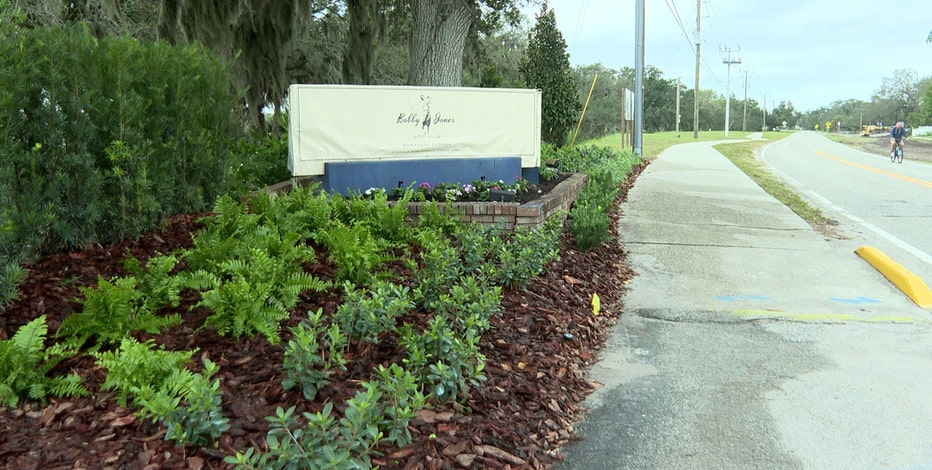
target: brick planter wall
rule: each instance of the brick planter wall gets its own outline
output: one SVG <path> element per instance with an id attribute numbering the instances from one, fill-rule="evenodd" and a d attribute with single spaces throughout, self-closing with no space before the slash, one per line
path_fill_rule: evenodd
<path id="1" fill-rule="evenodd" d="M 520 204 L 516 202 L 458 202 L 450 204 L 453 208 L 462 214 L 461 221 L 488 224 L 502 224 L 503 228 L 510 230 L 517 228 L 525 228 L 532 229 L 540 226 L 549 218 L 562 210 L 568 212 L 572 204 L 585 185 L 588 178 L 588 174 L 576 173 L 571 175 L 548 193 L 526 204 Z M 278 194 L 291 188 L 293 182 L 287 181 L 265 188 L 268 193 Z M 413 202 L 408 205 L 409 217 L 414 220 L 424 211 L 421 203 Z M 299 181 L 299 184 L 307 184 L 309 181 Z"/>
<path id="2" fill-rule="evenodd" d="M 541 225 L 550 217 L 562 210 L 568 212 L 573 202 L 584 187 L 588 178 L 588 174 L 576 173 L 571 175 L 548 193 L 526 204 L 520 204 L 516 202 L 457 202 L 450 204 L 454 209 L 463 214 L 460 219 L 466 222 L 489 224 L 502 224 L 503 228 L 510 230 L 517 228 L 524 228 L 533 229 Z M 411 218 L 416 218 L 424 211 L 420 203 L 409 203 L 408 210 Z"/>

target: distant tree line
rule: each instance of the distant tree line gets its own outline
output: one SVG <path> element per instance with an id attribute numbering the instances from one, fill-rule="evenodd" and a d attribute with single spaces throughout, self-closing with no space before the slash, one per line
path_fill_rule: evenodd
<path id="1" fill-rule="evenodd" d="M 0 0 L 0 4 L 22 10 L 26 28 L 85 22 L 97 36 L 131 36 L 142 41 L 165 40 L 173 44 L 200 42 L 230 63 L 235 87 L 242 95 L 242 113 L 249 126 L 265 126 L 265 109 L 282 112 L 290 83 L 518 87 L 540 87 L 544 93 L 546 129 L 541 129 L 549 142 L 560 144 L 573 132 L 595 76 L 599 76 L 580 127 L 579 139 L 594 138 L 621 130 L 621 95 L 635 84 L 632 67 L 608 68 L 600 63 L 570 67 L 564 39 L 555 26 L 555 13 L 543 0 L 282 0 L 271 3 L 257 0 L 84 0 L 76 3 L 57 0 Z M 932 124 L 930 77 L 920 78 L 914 70 L 902 70 L 885 79 L 870 101 L 844 100 L 803 113 L 789 100 L 766 104 L 733 92 L 730 101 L 730 129 L 751 131 L 782 126 L 808 128 L 822 122 L 842 123 L 843 129 L 855 131 L 861 123 L 905 121 L 911 125 Z M 676 100 L 679 94 L 679 130 L 692 132 L 695 91 L 652 65 L 646 67 L 644 81 L 644 132 L 673 131 L 677 126 Z M 705 88 L 700 92 L 699 129 L 724 130 L 726 96 Z M 525 18 L 520 7 L 540 5 L 536 18 Z"/>

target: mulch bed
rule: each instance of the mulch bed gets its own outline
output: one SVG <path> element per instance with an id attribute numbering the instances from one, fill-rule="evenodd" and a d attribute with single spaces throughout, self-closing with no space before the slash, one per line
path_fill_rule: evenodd
<path id="1" fill-rule="evenodd" d="M 409 426 L 415 441 L 404 449 L 384 448 L 373 463 L 387 469 L 502 468 L 549 468 L 563 457 L 560 448 L 574 437 L 572 424 L 585 413 L 580 404 L 595 386 L 586 379 L 587 368 L 595 362 L 616 318 L 622 314 L 624 286 L 633 274 L 626 265 L 625 253 L 618 243 L 608 243 L 588 252 L 577 251 L 570 231 L 561 238 L 561 258 L 527 288 L 505 289 L 502 314 L 481 340 L 488 381 L 472 391 L 464 409 L 455 405 L 423 412 Z M 283 346 L 270 344 L 262 338 L 239 340 L 218 336 L 212 329 L 195 330 L 189 325 L 200 325 L 208 313 L 202 309 L 186 309 L 197 300 L 189 296 L 180 310 L 186 323 L 152 339 L 171 351 L 198 348 L 197 359 L 208 357 L 220 365 L 223 393 L 223 411 L 232 426 L 216 447 L 177 446 L 164 440 L 164 429 L 134 416 L 132 410 L 118 405 L 113 392 L 99 391 L 106 373 L 85 356 L 61 363 L 54 373 L 79 372 L 92 394 L 89 398 L 54 399 L 44 406 L 30 402 L 17 409 L 0 409 L 0 461 L 3 469 L 210 469 L 231 468 L 222 458 L 251 447 L 264 449 L 268 417 L 279 407 L 316 413 L 330 400 L 338 411 L 345 399 L 352 397 L 375 366 L 397 358 L 403 352 L 388 340 L 364 351 L 354 351 L 350 368 L 321 391 L 313 402 L 303 399 L 299 391 L 281 389 Z M 0 314 L 0 339 L 9 339 L 19 327 L 44 314 L 53 332 L 65 316 L 80 310 L 79 287 L 96 285 L 98 277 L 127 275 L 121 264 L 128 252 L 142 261 L 153 255 L 189 246 L 200 214 L 173 217 L 165 229 L 130 242 L 50 255 L 30 267 L 30 276 L 21 287 L 23 298 Z M 283 332 L 309 310 L 323 308 L 325 314 L 334 313 L 342 295 L 338 288 L 306 296 Z M 325 280 L 333 276 L 333 266 L 323 263 L 306 266 L 316 276 Z M 644 166 L 635 169 L 618 198 L 619 204 Z M 601 314 L 594 315 L 591 302 L 593 292 L 601 298 Z M 616 209 L 612 231 L 616 240 L 619 214 Z"/>

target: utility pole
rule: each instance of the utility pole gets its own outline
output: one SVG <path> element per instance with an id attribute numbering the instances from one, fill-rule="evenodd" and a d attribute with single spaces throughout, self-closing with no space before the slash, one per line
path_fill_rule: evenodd
<path id="1" fill-rule="evenodd" d="M 693 127 L 694 139 L 698 139 L 699 135 L 699 113 L 700 91 L 700 71 L 701 57 L 700 53 L 701 47 L 701 4 L 702 0 L 697 0 L 697 9 L 696 22 L 697 26 L 696 35 L 696 68 L 695 77 L 694 100 L 694 114 Z"/>
<path id="2" fill-rule="evenodd" d="M 762 131 L 766 130 L 766 94 L 765 94 L 763 99 L 762 114 Z"/>
<path id="3" fill-rule="evenodd" d="M 681 137 L 680 136 L 680 78 L 678 77 L 676 82 L 676 86 L 675 115 L 675 126 L 677 138 Z"/>
<path id="4" fill-rule="evenodd" d="M 744 99 L 743 114 L 742 129 L 743 133 L 747 131 L 747 110 L 748 88 L 748 72 L 749 71 L 745 70 Z"/>
<path id="5" fill-rule="evenodd" d="M 638 157 L 642 156 L 643 142 L 643 99 L 644 91 L 645 35 L 645 0 L 636 0 L 635 31 L 635 73 L 634 126 L 634 152 Z"/>
<path id="6" fill-rule="evenodd" d="M 732 56 L 732 50 L 727 48 L 727 54 L 723 60 L 723 63 L 727 64 L 728 68 L 726 83 L 726 98 L 725 121 L 725 137 L 729 137 L 730 123 L 730 70 L 732 64 L 740 64 L 741 60 L 740 56 Z"/>

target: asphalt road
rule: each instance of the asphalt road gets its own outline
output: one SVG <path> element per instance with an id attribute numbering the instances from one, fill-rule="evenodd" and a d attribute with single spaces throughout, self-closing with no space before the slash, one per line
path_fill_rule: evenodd
<path id="1" fill-rule="evenodd" d="M 568 445 L 563 469 L 932 469 L 932 317 L 852 251 L 858 240 L 827 240 L 755 184 L 707 143 L 689 143 L 668 149 L 641 174 L 622 209 L 621 238 L 637 276 L 627 287 L 624 311 L 599 362 L 591 370 L 590 379 L 602 385 L 584 403 L 591 413 L 577 427 L 582 440 Z M 804 182 L 814 173 L 826 184 L 862 188 L 884 187 L 886 199 L 904 198 L 875 175 L 869 184 L 854 182 L 856 170 L 838 169 L 832 159 L 812 152 L 855 158 L 827 142 L 802 132 L 766 149 L 765 156 Z M 910 209 L 880 202 L 878 207 L 861 213 L 911 214 Z M 894 232 L 896 224 L 878 226 L 924 247 L 907 232 Z M 908 196 L 920 201 L 929 200 L 927 188 Z M 846 199 L 831 193 L 822 196 L 838 205 Z M 865 219 L 881 225 L 887 216 Z"/>
<path id="2" fill-rule="evenodd" d="M 788 181 L 807 199 L 820 207 L 827 215 L 843 224 L 845 233 L 856 243 L 874 245 L 932 286 L 932 164 L 907 160 L 902 163 L 891 163 L 888 155 L 878 155 L 855 150 L 832 141 L 815 132 L 802 132 L 777 142 L 765 149 L 761 156 L 778 174 Z"/>

